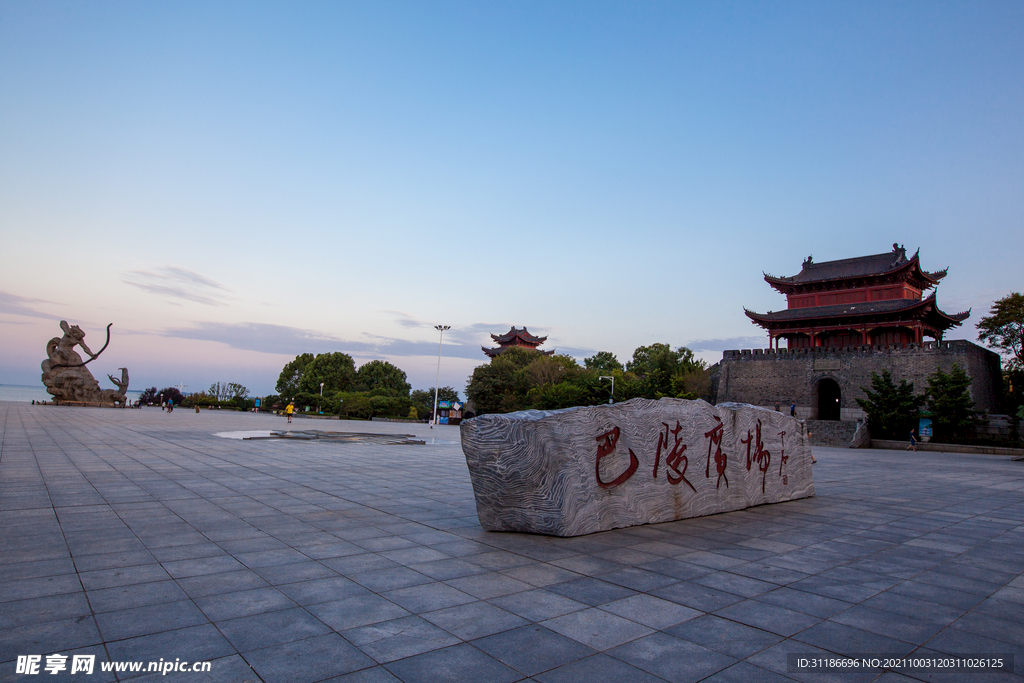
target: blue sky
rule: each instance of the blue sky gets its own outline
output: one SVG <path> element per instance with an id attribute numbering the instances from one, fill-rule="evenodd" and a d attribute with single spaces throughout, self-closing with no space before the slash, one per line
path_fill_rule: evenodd
<path id="1" fill-rule="evenodd" d="M 793 275 L 808 254 L 821 261 L 887 251 L 895 241 L 920 252 L 925 269 L 951 268 L 937 295 L 948 313 L 973 308 L 972 318 L 950 337 L 975 339 L 974 324 L 995 298 L 1024 289 L 1024 268 L 1024 6 L 1017 2 L 955 3 L 624 3 L 99 3 L 6 2 L 0 13 L 0 383 L 36 383 L 45 345 L 63 319 L 79 323 L 98 347 L 107 322 L 114 322 L 112 346 L 94 365 L 97 376 L 127 364 L 134 387 L 238 381 L 260 394 L 271 390 L 282 365 L 299 352 L 345 350 L 360 362 L 383 357 L 406 370 L 415 389 L 433 385 L 437 346 L 436 323 L 449 324 L 440 375 L 461 391 L 472 368 L 486 360 L 478 348 L 513 324 L 550 337 L 546 346 L 581 357 L 606 349 L 625 359 L 642 343 L 690 344 L 713 362 L 723 349 L 763 345 L 765 339 L 742 311 L 784 308 L 761 274 Z"/>

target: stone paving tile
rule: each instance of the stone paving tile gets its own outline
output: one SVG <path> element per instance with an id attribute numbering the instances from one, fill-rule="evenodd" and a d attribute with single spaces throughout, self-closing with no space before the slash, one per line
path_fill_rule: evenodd
<path id="1" fill-rule="evenodd" d="M 663 633 L 656 633 L 610 650 L 607 654 L 630 665 L 675 683 L 686 683 L 703 679 L 736 663 L 736 659 Z"/>
<path id="2" fill-rule="evenodd" d="M 535 589 L 492 598 L 489 602 L 507 611 L 535 622 L 541 621 L 588 608 L 588 605 L 543 589 Z"/>
<path id="3" fill-rule="evenodd" d="M 491 635 L 523 626 L 529 623 L 522 618 L 486 602 L 479 601 L 426 613 L 420 615 L 425 619 L 463 640 L 470 640 Z"/>
<path id="4" fill-rule="evenodd" d="M 243 655 L 254 671 L 265 681 L 287 681 L 297 683 L 309 683 L 373 666 L 374 662 L 357 648 L 335 633 L 331 633 L 249 652 Z"/>
<path id="5" fill-rule="evenodd" d="M 340 635 L 378 663 L 387 663 L 460 643 L 460 639 L 426 621 L 420 617 L 414 615 L 342 631 Z"/>
<path id="6" fill-rule="evenodd" d="M 652 629 L 619 616 L 597 608 L 591 608 L 568 614 L 541 622 L 543 626 L 595 649 L 601 651 L 650 634 Z"/>
<path id="7" fill-rule="evenodd" d="M 18 655 L 51 653 L 69 649 L 101 644 L 103 640 L 92 616 L 75 618 L 14 627 L 0 631 L 0 662 L 9 662 L 15 660 Z"/>
<path id="8" fill-rule="evenodd" d="M 239 413 L 83 410 L 1 403 L 0 419 L 0 663 L 27 652 L 105 650 L 114 659 L 184 658 L 217 660 L 216 680 L 462 681 L 681 680 L 739 681 L 869 680 L 860 674 L 787 675 L 785 654 L 919 649 L 923 652 L 1003 651 L 1024 661 L 1024 475 L 1017 463 L 996 457 L 818 449 L 816 498 L 695 519 L 611 531 L 570 539 L 481 531 L 456 427 L 347 422 L 346 429 L 440 436 L 451 443 L 395 448 L 374 445 L 237 441 L 210 436 L 219 431 L 287 427 L 280 417 Z M 405 478 L 394 478 L 393 458 L 402 457 Z M 332 428 L 300 419 L 291 428 Z"/>
<path id="9" fill-rule="evenodd" d="M 915 649 L 914 644 L 832 621 L 823 621 L 797 634 L 793 639 L 839 654 L 850 655 L 862 653 L 871 653 L 897 655 L 906 655 Z"/>
<path id="10" fill-rule="evenodd" d="M 498 660 L 527 676 L 531 676 L 550 670 L 595 654 L 595 650 L 570 638 L 553 632 L 540 625 L 530 625 L 473 641 L 473 645 Z"/>
<path id="11" fill-rule="evenodd" d="M 640 594 L 601 605 L 599 609 L 618 615 L 635 622 L 654 629 L 663 629 L 702 615 L 703 613 L 672 602 L 660 599 L 650 595 Z"/>
<path id="12" fill-rule="evenodd" d="M 626 663 L 603 654 L 596 654 L 536 675 L 534 679 L 543 683 L 576 683 L 582 681 L 589 683 L 661 683 L 663 679 L 631 666 Z"/>
<path id="13" fill-rule="evenodd" d="M 548 586 L 547 590 L 579 602 L 593 606 L 601 605 L 635 595 L 637 591 L 591 577 L 587 577 L 571 581 Z"/>
<path id="14" fill-rule="evenodd" d="M 387 670 L 404 683 L 467 683 L 473 681 L 486 681 L 490 683 L 512 683 L 523 679 L 522 675 L 469 644 L 463 643 L 454 646 L 411 657 L 386 665 Z"/>
<path id="15" fill-rule="evenodd" d="M 152 661 L 155 653 L 166 661 L 178 658 L 188 661 L 210 660 L 235 654 L 235 650 L 213 625 L 208 624 L 156 633 L 124 640 L 105 643 L 112 661 Z"/>
<path id="16" fill-rule="evenodd" d="M 323 634 L 331 630 L 322 622 L 301 608 L 269 612 L 218 622 L 217 627 L 238 651 L 243 653 L 252 650 L 268 647 Z"/>
<path id="17" fill-rule="evenodd" d="M 492 572 L 485 574 L 473 575 L 445 581 L 446 584 L 479 599 L 488 599 L 523 591 L 530 590 L 532 586 L 498 572 Z"/>
<path id="18" fill-rule="evenodd" d="M 385 598 L 414 613 L 428 612 L 476 601 L 476 599 L 469 595 L 444 584 L 438 583 L 428 583 L 386 592 L 381 594 Z"/>
<path id="19" fill-rule="evenodd" d="M 297 605 L 283 593 L 272 587 L 259 588 L 198 598 L 194 600 L 199 609 L 212 621 L 223 621 L 240 617 L 293 608 Z"/>
<path id="20" fill-rule="evenodd" d="M 351 597 L 334 601 L 309 605 L 306 609 L 321 621 L 337 631 L 344 630 L 390 620 L 410 615 L 408 611 L 382 597 L 368 593 L 366 595 Z"/>
<path id="21" fill-rule="evenodd" d="M 369 590 L 344 577 L 334 575 L 334 577 L 297 582 L 277 586 L 276 589 L 298 604 L 303 606 L 333 601 L 351 597 L 369 595 Z"/>
<path id="22" fill-rule="evenodd" d="M 742 597 L 688 581 L 673 584 L 666 587 L 650 591 L 648 594 L 705 612 L 711 612 L 742 601 Z"/>
<path id="23" fill-rule="evenodd" d="M 63 620 L 75 617 L 90 616 L 93 612 L 84 592 L 78 592 L 16 601 L 12 602 L 0 603 L 0 630 L 22 626 Z"/>
<path id="24" fill-rule="evenodd" d="M 713 615 L 704 615 L 663 630 L 668 634 L 741 660 L 779 642 L 784 638 L 772 633 Z"/>

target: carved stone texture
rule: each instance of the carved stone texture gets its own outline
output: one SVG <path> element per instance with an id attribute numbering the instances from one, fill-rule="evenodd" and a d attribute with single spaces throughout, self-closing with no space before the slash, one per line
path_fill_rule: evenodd
<path id="1" fill-rule="evenodd" d="M 788 415 L 743 404 L 710 404 L 700 401 L 665 398 L 660 400 L 636 399 L 614 405 L 481 416 L 461 423 L 462 445 L 473 484 L 479 520 L 484 530 L 526 532 L 568 537 L 628 526 L 669 521 L 814 496 L 810 446 L 799 422 Z"/>
<path id="2" fill-rule="evenodd" d="M 108 375 L 108 377 L 118 388 L 117 390 L 102 389 L 74 347 L 79 346 L 89 355 L 90 360 L 100 355 L 92 352 L 84 341 L 85 334 L 78 325 L 70 325 L 65 321 L 61 321 L 60 325 L 64 333 L 63 337 L 54 337 L 48 342 L 46 347 L 48 358 L 41 363 L 42 381 L 48 392 L 57 400 L 72 402 L 125 405 L 129 378 L 127 368 L 121 368 L 121 379 Z"/>

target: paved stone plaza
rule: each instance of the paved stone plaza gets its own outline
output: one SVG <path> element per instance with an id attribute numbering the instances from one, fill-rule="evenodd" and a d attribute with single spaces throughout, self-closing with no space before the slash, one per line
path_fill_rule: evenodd
<path id="1" fill-rule="evenodd" d="M 310 682 L 505 682 L 806 681 L 1021 680 L 1020 674 L 787 673 L 787 654 L 1013 654 L 1018 673 L 1024 666 L 1024 463 L 993 456 L 817 449 L 815 498 L 690 520 L 624 529 L 569 539 L 483 532 L 478 525 L 470 482 L 455 427 L 295 419 L 292 428 L 411 433 L 441 441 L 416 446 L 235 440 L 213 436 L 213 432 L 285 428 L 284 417 L 218 412 L 81 409 L 5 403 L 0 412 L 0 681 L 117 680 L 98 668 L 105 661 L 211 660 L 210 673 L 135 674 L 136 680 Z M 96 654 L 94 674 L 16 675 L 17 655 Z"/>

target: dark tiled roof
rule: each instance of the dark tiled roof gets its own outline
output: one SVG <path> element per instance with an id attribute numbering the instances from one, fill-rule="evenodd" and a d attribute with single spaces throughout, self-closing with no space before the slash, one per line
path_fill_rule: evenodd
<path id="1" fill-rule="evenodd" d="M 801 271 L 797 275 L 789 277 L 772 277 L 773 280 L 795 284 L 864 276 L 879 275 L 896 270 L 909 262 L 902 248 L 894 252 L 859 257 L 818 263 L 811 261 L 805 261 Z"/>
<path id="2" fill-rule="evenodd" d="M 482 351 L 489 357 L 493 358 L 512 348 L 518 348 L 539 353 L 545 355 L 551 355 L 556 352 L 553 350 L 542 350 L 528 347 L 508 346 L 501 346 L 503 347 L 491 348 L 481 347 Z"/>
<path id="3" fill-rule="evenodd" d="M 821 318 L 834 318 L 892 313 L 919 308 L 933 308 L 935 313 L 958 323 L 969 317 L 970 311 L 953 314 L 947 314 L 938 309 L 934 295 L 920 301 L 908 299 L 899 299 L 869 302 L 789 309 L 761 314 L 746 310 L 746 315 L 756 321 L 777 322 L 803 320 Z"/>
<path id="4" fill-rule="evenodd" d="M 508 332 L 502 335 L 490 335 L 494 341 L 500 344 L 506 344 L 511 342 L 517 337 L 522 340 L 534 344 L 540 344 L 546 341 L 547 337 L 537 337 L 529 333 L 525 326 L 519 330 L 512 326 Z"/>
<path id="5" fill-rule="evenodd" d="M 822 318 L 843 317 L 853 315 L 864 315 L 878 313 L 887 313 L 914 308 L 923 302 L 907 299 L 895 299 L 883 301 L 788 309 L 764 314 L 759 314 L 747 311 L 748 315 L 772 321 L 797 320 L 816 318 Z"/>

